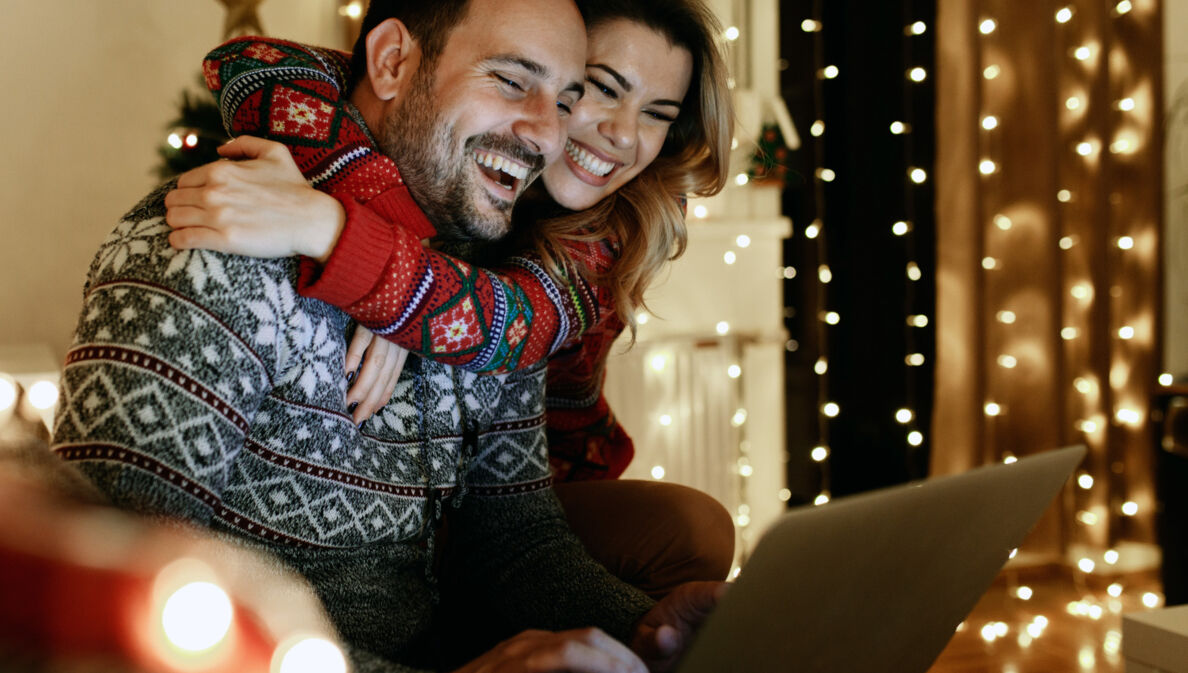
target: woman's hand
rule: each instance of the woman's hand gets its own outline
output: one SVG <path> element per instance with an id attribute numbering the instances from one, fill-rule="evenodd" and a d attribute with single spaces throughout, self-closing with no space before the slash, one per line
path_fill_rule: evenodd
<path id="1" fill-rule="evenodd" d="M 363 326 L 358 325 L 346 353 L 345 367 L 348 377 L 358 369 L 358 374 L 351 383 L 347 395 L 348 408 L 355 423 L 359 424 L 374 414 L 390 400 L 409 351 L 375 335 Z"/>
<path id="2" fill-rule="evenodd" d="M 202 248 L 228 253 L 267 258 L 302 255 L 326 262 L 345 224 L 345 211 L 336 199 L 309 186 L 284 145 L 252 136 L 241 136 L 218 148 L 219 154 L 230 161 L 217 161 L 186 172 L 179 177 L 177 187 L 166 196 L 166 222 L 174 229 L 169 238 L 170 245 L 178 249 Z"/>

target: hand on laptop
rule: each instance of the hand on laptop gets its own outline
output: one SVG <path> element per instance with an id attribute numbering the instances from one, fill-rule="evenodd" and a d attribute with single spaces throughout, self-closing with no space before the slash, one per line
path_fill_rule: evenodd
<path id="1" fill-rule="evenodd" d="M 671 670 L 692 641 L 692 636 L 715 606 L 728 586 L 723 582 L 689 582 L 678 587 L 661 601 L 643 617 L 637 626 L 631 644 L 631 649 L 645 662 L 652 673 L 658 673 Z"/>
<path id="2" fill-rule="evenodd" d="M 539 631 L 525 631 L 504 641 L 488 652 L 459 669 L 454 673 L 648 673 L 642 661 L 624 645 L 596 627 L 559 632 Z"/>

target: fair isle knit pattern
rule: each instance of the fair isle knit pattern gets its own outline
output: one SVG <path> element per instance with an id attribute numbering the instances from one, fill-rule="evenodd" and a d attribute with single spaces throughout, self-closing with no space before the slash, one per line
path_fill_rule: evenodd
<path id="1" fill-rule="evenodd" d="M 515 603 L 532 592 L 575 593 L 583 603 L 593 601 L 601 626 L 623 638 L 648 605 L 582 555 L 551 495 L 543 432 L 543 370 L 539 367 L 501 376 L 482 376 L 412 357 L 389 405 L 357 429 L 345 409 L 345 313 L 294 291 L 297 264 L 293 259 L 265 260 L 169 248 L 162 202 L 168 183 L 130 212 L 103 243 L 91 267 L 74 342 L 67 356 L 60 407 L 55 421 L 53 451 L 76 466 L 116 504 L 139 512 L 185 519 L 276 554 L 308 577 L 362 663 L 378 652 L 380 664 L 359 667 L 365 670 L 407 670 L 389 663 L 429 628 L 434 589 L 426 580 L 427 552 L 420 544 L 435 530 L 443 503 L 456 502 L 481 528 L 498 525 L 516 532 L 491 543 L 556 550 L 555 564 L 581 570 L 579 585 L 525 588 L 540 580 L 530 568 L 491 567 L 500 550 L 475 548 L 474 569 L 500 577 L 491 599 Z M 572 624 L 568 615 L 556 615 L 561 625 Z"/>
<path id="2" fill-rule="evenodd" d="M 554 473 L 558 479 L 616 478 L 623 472 L 635 452 L 632 441 L 615 419 L 600 389 L 608 347 L 622 330 L 607 288 L 592 286 L 576 273 L 567 287 L 557 283 L 536 260 L 518 256 L 496 271 L 483 271 L 421 246 L 416 227 L 408 222 L 412 208 L 397 209 L 380 205 L 372 196 L 385 190 L 374 181 L 385 178 L 402 185 L 394 164 L 374 148 L 341 95 L 350 79 L 348 54 L 274 39 L 250 37 L 233 40 L 209 53 L 204 64 L 207 84 L 218 97 L 229 134 L 260 134 L 287 145 L 299 166 L 315 185 L 339 197 L 347 213 L 345 230 L 326 267 L 315 272 L 308 262 L 302 266 L 300 293 L 335 304 L 376 333 L 425 357 L 480 372 L 505 372 L 533 364 L 558 352 L 566 342 L 591 361 L 550 362 L 548 426 Z M 609 242 L 573 242 L 569 253 L 595 275 L 608 272 L 618 255 Z M 327 177 L 327 170 L 337 172 L 333 182 Z M 299 131 L 317 126 L 308 136 Z M 581 336 L 596 331 L 592 341 Z"/>

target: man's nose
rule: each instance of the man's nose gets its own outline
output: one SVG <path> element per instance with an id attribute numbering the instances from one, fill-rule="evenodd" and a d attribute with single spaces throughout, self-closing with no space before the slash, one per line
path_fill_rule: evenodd
<path id="1" fill-rule="evenodd" d="M 562 147 L 565 126 L 562 121 L 555 97 L 536 95 L 527 99 L 519 119 L 511 126 L 515 136 L 531 150 L 543 156 L 547 160 L 552 160 Z"/>

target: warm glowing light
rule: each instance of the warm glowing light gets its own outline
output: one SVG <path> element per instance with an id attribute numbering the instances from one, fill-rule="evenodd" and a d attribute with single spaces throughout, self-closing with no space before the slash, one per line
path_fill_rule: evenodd
<path id="1" fill-rule="evenodd" d="M 1083 524 L 1089 526 L 1095 526 L 1098 522 L 1098 518 L 1096 514 L 1085 510 L 1083 510 L 1077 513 L 1077 519 Z"/>
<path id="2" fill-rule="evenodd" d="M 1151 592 L 1145 592 L 1142 597 L 1142 601 L 1143 605 L 1149 608 L 1154 608 L 1159 606 L 1161 598 L 1158 594 Z"/>
<path id="3" fill-rule="evenodd" d="M 1017 588 L 1015 593 L 1017 597 L 1022 600 L 1029 600 L 1033 595 L 1033 590 L 1028 586 L 1024 585 Z"/>
<path id="4" fill-rule="evenodd" d="M 998 263 L 996 259 L 992 257 L 984 257 L 982 260 L 982 265 L 983 269 L 988 270 L 992 270 L 998 267 Z"/>
<path id="5" fill-rule="evenodd" d="M 1075 241 L 1073 237 L 1069 236 L 1065 236 L 1060 238 L 1058 242 L 1058 246 L 1063 250 L 1068 250 L 1075 246 Z"/>
<path id="6" fill-rule="evenodd" d="M 781 488 L 777 495 L 778 499 L 782 502 L 788 502 L 791 498 L 792 494 L 790 489 L 785 488 Z"/>
<path id="7" fill-rule="evenodd" d="M 908 325 L 920 328 L 926 327 L 929 323 L 928 316 L 920 314 L 916 315 L 908 316 L 907 321 Z"/>
<path id="8" fill-rule="evenodd" d="M 1013 548 L 1010 553 L 1008 557 L 1008 559 L 1013 559 L 1017 556 L 1018 550 L 1018 548 Z"/>
<path id="9" fill-rule="evenodd" d="M 836 173 L 831 169 L 826 168 L 822 168 L 817 170 L 816 174 L 818 178 L 827 183 L 832 182 L 836 177 Z"/>
<path id="10" fill-rule="evenodd" d="M 1016 315 L 1013 311 L 1003 310 L 996 313 L 996 318 L 1000 323 L 1007 324 L 1014 324 L 1016 321 Z"/>
<path id="11" fill-rule="evenodd" d="M 736 518 L 736 522 L 739 527 L 748 527 L 751 521 L 749 514 L 739 514 Z"/>
<path id="12" fill-rule="evenodd" d="M 736 245 L 741 248 L 745 248 L 749 247 L 751 243 L 751 238 L 747 235 L 741 234 L 736 237 Z"/>
<path id="13" fill-rule="evenodd" d="M 1166 372 L 1159 375 L 1158 379 L 1158 383 L 1163 386 L 1171 386 L 1174 382 L 1174 376 L 1171 374 Z M 0 391 L 0 409 L 4 408 L 2 397 L 3 393 Z"/>
<path id="14" fill-rule="evenodd" d="M 979 31 L 984 35 L 988 35 L 994 32 L 997 26 L 997 24 L 995 20 L 987 18 L 982 21 L 979 25 Z"/>
<path id="15" fill-rule="evenodd" d="M 832 279 L 832 273 L 828 265 L 820 265 L 818 271 L 818 277 L 820 282 L 826 284 L 830 283 Z"/>
<path id="16" fill-rule="evenodd" d="M 1066 189 L 1058 190 L 1057 196 L 1057 200 L 1063 203 L 1069 203 L 1072 199 L 1072 195 L 1071 191 Z"/>
<path id="17" fill-rule="evenodd" d="M 1089 394 L 1093 389 L 1093 385 L 1091 381 L 1083 377 L 1077 377 L 1074 381 L 1074 388 L 1079 392 L 1083 394 Z"/>
<path id="18" fill-rule="evenodd" d="M 1134 328 L 1130 326 L 1124 326 L 1118 329 L 1118 337 L 1124 340 L 1128 340 L 1133 338 L 1135 334 Z"/>
<path id="19" fill-rule="evenodd" d="M 814 499 L 814 505 L 822 505 L 830 502 L 830 497 L 828 493 L 822 492 Z"/>
<path id="20" fill-rule="evenodd" d="M 811 19 L 806 19 L 802 21 L 801 26 L 802 31 L 810 33 L 819 31 L 823 28 L 821 22 Z"/>
<path id="21" fill-rule="evenodd" d="M 0 412 L 6 411 L 14 405 L 17 397 L 17 389 L 14 381 L 6 375 L 0 374 Z"/>
<path id="22" fill-rule="evenodd" d="M 1117 247 L 1123 250 L 1128 250 L 1133 249 L 1134 245 L 1134 239 L 1129 236 L 1123 236 L 1119 237 L 1116 243 Z"/>
<path id="23" fill-rule="evenodd" d="M 724 253 L 723 258 L 724 263 L 728 265 L 733 265 L 737 260 L 737 254 L 733 251 L 729 250 Z"/>
<path id="24" fill-rule="evenodd" d="M 1013 221 L 1008 217 L 1002 214 L 994 215 L 993 222 L 1001 231 L 1009 231 L 1013 225 Z"/>
<path id="25" fill-rule="evenodd" d="M 1079 334 L 1078 328 L 1073 327 L 1065 327 L 1061 329 L 1060 334 L 1063 340 L 1072 340 L 1077 338 Z"/>
<path id="26" fill-rule="evenodd" d="M 991 175 L 997 171 L 997 166 L 995 162 L 989 159 L 983 159 L 979 164 L 979 172 L 983 175 Z"/>
<path id="27" fill-rule="evenodd" d="M 748 414 L 745 409 L 740 408 L 737 409 L 732 417 L 731 422 L 734 427 L 738 427 L 742 425 L 746 422 Z"/>
<path id="28" fill-rule="evenodd" d="M 983 117 L 981 124 L 984 130 L 992 130 L 998 127 L 998 118 L 992 115 L 987 116 Z"/>
<path id="29" fill-rule="evenodd" d="M 824 134 L 825 128 L 825 124 L 822 120 L 817 120 L 811 125 L 810 130 L 810 134 L 814 137 L 819 137 Z"/>
<path id="30" fill-rule="evenodd" d="M 1123 590 L 1123 586 L 1119 583 L 1113 583 L 1108 586 L 1107 591 L 1108 595 L 1112 597 L 1116 598 L 1121 596 Z"/>
<path id="31" fill-rule="evenodd" d="M 921 21 L 915 21 L 909 28 L 910 34 L 915 35 L 921 35 L 925 33 L 927 29 L 925 22 Z"/>
<path id="32" fill-rule="evenodd" d="M 1094 479 L 1089 473 L 1083 473 L 1078 476 L 1077 483 L 1081 488 L 1086 490 L 1091 489 L 1094 483 Z"/>
<path id="33" fill-rule="evenodd" d="M 906 356 L 905 359 L 906 364 L 910 366 L 922 366 L 925 362 L 925 356 L 920 353 L 913 353 Z"/>
<path id="34" fill-rule="evenodd" d="M 749 464 L 744 464 L 739 466 L 738 471 L 740 476 L 745 477 L 749 477 L 753 475 L 753 467 Z"/>
<path id="35" fill-rule="evenodd" d="M 1081 558 L 1077 564 L 1078 568 L 1083 572 L 1088 573 L 1092 573 L 1095 568 L 1095 563 L 1092 559 L 1086 558 Z"/>
<path id="36" fill-rule="evenodd" d="M 734 26 L 730 26 L 724 31 L 724 36 L 727 41 L 734 41 L 738 39 L 740 35 L 740 30 Z"/>
<path id="37" fill-rule="evenodd" d="M 736 364 L 731 364 L 727 370 L 727 374 L 729 378 L 736 379 L 741 376 L 741 367 Z"/>
<path id="38" fill-rule="evenodd" d="M 652 368 L 656 371 L 662 371 L 666 367 L 667 361 L 667 356 L 664 354 L 657 354 L 652 357 L 651 362 Z"/>
<path id="39" fill-rule="evenodd" d="M 184 651 L 195 653 L 211 649 L 222 641 L 230 629 L 233 618 L 233 608 L 229 597 L 221 588 L 211 582 L 192 582 L 175 591 L 166 601 L 162 610 L 161 623 L 166 637 L 171 644 Z"/>
<path id="40" fill-rule="evenodd" d="M 1093 153 L 1094 148 L 1092 142 L 1084 141 L 1077 144 L 1075 149 L 1077 153 L 1082 156 L 1088 156 Z"/>
<path id="41" fill-rule="evenodd" d="M 920 446 L 923 442 L 924 438 L 922 432 L 918 431 L 913 431 L 908 434 L 907 439 L 910 446 L 916 447 Z"/>
<path id="42" fill-rule="evenodd" d="M 1114 565 L 1119 561 L 1120 555 L 1118 551 L 1114 549 L 1110 549 L 1103 553 L 1103 558 L 1106 563 L 1110 565 Z"/>
<path id="43" fill-rule="evenodd" d="M 663 414 L 658 417 L 658 421 L 660 425 L 665 426 L 671 426 L 673 422 L 672 416 L 668 414 Z"/>
<path id="44" fill-rule="evenodd" d="M 839 324 L 840 320 L 840 314 L 834 311 L 829 311 L 824 314 L 824 322 L 830 325 L 835 325 Z"/>
<path id="45" fill-rule="evenodd" d="M 736 185 L 741 186 L 745 186 L 749 181 L 749 177 L 745 174 L 741 173 L 736 176 L 735 181 Z"/>
<path id="46" fill-rule="evenodd" d="M 185 138 L 185 146 L 191 148 L 195 147 L 198 143 L 198 136 L 193 133 L 189 133 Z"/>
<path id="47" fill-rule="evenodd" d="M 1056 16 L 1056 21 L 1059 23 L 1066 23 L 1071 19 L 1073 14 L 1073 10 L 1069 7 L 1064 7 L 1057 11 Z"/>
<path id="48" fill-rule="evenodd" d="M 717 334 L 721 335 L 725 335 L 730 331 L 730 326 L 728 322 L 724 321 L 721 321 L 716 324 L 716 330 Z"/>
<path id="49" fill-rule="evenodd" d="M 990 65 L 985 68 L 983 72 L 983 77 L 988 80 L 992 80 L 997 78 L 1001 74 L 1001 70 L 1000 66 L 996 65 Z"/>
<path id="50" fill-rule="evenodd" d="M 1016 367 L 1017 363 L 1017 359 L 1010 355 L 1004 354 L 997 357 L 997 362 L 1001 367 L 1009 369 Z"/>
<path id="51" fill-rule="evenodd" d="M 27 391 L 27 399 L 31 406 L 38 410 L 43 411 L 50 409 L 57 403 L 59 396 L 59 391 L 57 385 L 49 381 L 43 380 L 34 383 Z"/>
<path id="52" fill-rule="evenodd" d="M 635 320 L 636 325 L 644 325 L 648 323 L 649 319 L 649 315 L 645 312 L 636 313 Z"/>
<path id="53" fill-rule="evenodd" d="M 829 452 L 827 448 L 823 446 L 817 446 L 812 449 L 810 456 L 814 462 L 822 462 L 827 459 Z"/>
<path id="54" fill-rule="evenodd" d="M 917 83 L 922 82 L 927 78 L 927 73 L 925 69 L 921 67 L 913 67 L 908 72 L 908 78 Z"/>
<path id="55" fill-rule="evenodd" d="M 180 135 L 176 133 L 170 133 L 167 138 L 167 143 L 175 149 L 180 149 L 183 145 L 183 141 Z"/>
<path id="56" fill-rule="evenodd" d="M 1083 420 L 1078 422 L 1077 426 L 1079 430 L 1087 434 L 1091 434 L 1097 431 L 1097 422 L 1090 420 Z"/>
<path id="57" fill-rule="evenodd" d="M 825 357 L 821 357 L 814 363 L 814 372 L 818 375 L 824 375 L 828 370 L 828 362 Z"/>
<path id="58" fill-rule="evenodd" d="M 1066 108 L 1071 111 L 1074 111 L 1080 108 L 1082 104 L 1081 98 L 1074 96 L 1066 99 L 1065 104 Z"/>
<path id="59" fill-rule="evenodd" d="M 924 183 L 927 179 L 927 173 L 924 169 L 918 168 L 912 168 L 909 172 L 909 176 L 912 181 L 918 184 Z"/>
<path id="60" fill-rule="evenodd" d="M 988 416 L 997 416 L 1001 414 L 1002 409 L 1000 405 L 993 402 L 989 402 L 984 405 L 984 413 Z"/>
<path id="61" fill-rule="evenodd" d="M 1073 286 L 1070 290 L 1070 294 L 1075 298 L 1081 300 L 1087 300 L 1091 295 L 1091 288 L 1086 284 L 1081 283 Z"/>
<path id="62" fill-rule="evenodd" d="M 1082 46 L 1075 49 L 1073 54 L 1076 59 L 1081 61 L 1085 61 L 1091 58 L 1092 54 L 1091 49 L 1086 46 Z"/>
<path id="63" fill-rule="evenodd" d="M 816 239 L 820 232 L 822 224 L 820 220 L 814 220 L 805 230 L 805 237 L 809 239 Z"/>
<path id="64" fill-rule="evenodd" d="M 1139 508 L 1136 502 L 1130 501 L 1126 501 L 1121 507 L 1121 511 L 1123 515 L 1128 516 L 1135 516 L 1138 512 Z"/>
<path id="65" fill-rule="evenodd" d="M 893 224 L 892 229 L 892 233 L 897 236 L 902 236 L 908 233 L 909 229 L 908 223 L 904 221 L 898 221 Z"/>
<path id="66" fill-rule="evenodd" d="M 1003 462 L 1005 464 L 1012 464 L 1018 461 L 1017 457 L 1009 453 L 1004 457 Z"/>
<path id="67" fill-rule="evenodd" d="M 346 673 L 348 669 L 345 657 L 340 649 L 333 643 L 322 638 L 311 637 L 302 639 L 297 642 L 291 647 L 285 649 L 278 666 L 273 669 L 279 673 Z"/>
<path id="68" fill-rule="evenodd" d="M 826 79 L 832 79 L 836 78 L 839 74 L 839 68 L 834 65 L 830 65 L 825 67 L 822 71 L 822 76 Z"/>
<path id="69" fill-rule="evenodd" d="M 1133 3 L 1129 0 L 1121 0 L 1115 7 L 1116 12 L 1120 15 L 1123 15 L 1129 12 L 1133 9 Z"/>
<path id="70" fill-rule="evenodd" d="M 706 218 L 708 214 L 708 208 L 704 205 L 698 205 L 693 208 L 693 213 L 696 218 L 702 219 Z"/>
<path id="71" fill-rule="evenodd" d="M 782 278 L 790 280 L 795 278 L 797 274 L 795 267 L 789 266 L 785 266 L 782 270 Z"/>
<path id="72" fill-rule="evenodd" d="M 1111 143 L 1109 148 L 1111 153 L 1116 154 L 1126 154 L 1131 152 L 1133 148 L 1131 140 L 1127 138 L 1121 138 Z"/>
<path id="73" fill-rule="evenodd" d="M 909 408 L 901 408 L 894 414 L 897 421 L 902 424 L 906 424 L 912 421 L 914 417 L 914 413 Z"/>
<path id="74" fill-rule="evenodd" d="M 651 469 L 650 473 L 653 479 L 657 480 L 661 480 L 665 477 L 666 472 L 665 468 L 661 465 L 656 465 Z"/>
<path id="75" fill-rule="evenodd" d="M 1135 108 L 1135 99 L 1128 97 L 1119 100 L 1117 104 L 1117 108 L 1122 111 L 1133 111 Z"/>
<path id="76" fill-rule="evenodd" d="M 898 135 L 902 134 L 906 132 L 908 128 L 903 122 L 899 121 L 893 121 L 890 126 L 890 132 L 893 134 Z"/>
<path id="77" fill-rule="evenodd" d="M 840 406 L 834 402 L 828 402 L 822 406 L 822 413 L 826 416 L 832 418 L 837 417 L 840 412 Z"/>
<path id="78" fill-rule="evenodd" d="M 906 274 L 910 281 L 919 281 L 922 277 L 922 273 L 916 262 L 909 262 L 906 266 Z"/>

